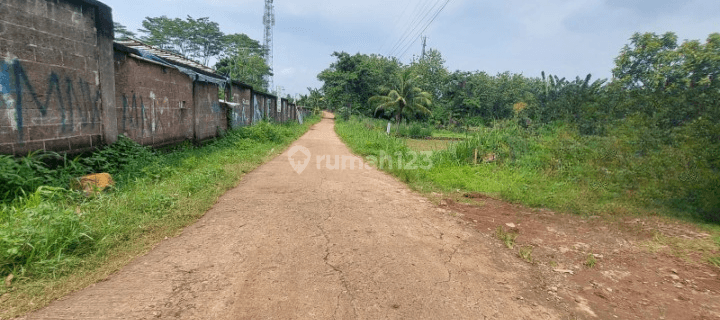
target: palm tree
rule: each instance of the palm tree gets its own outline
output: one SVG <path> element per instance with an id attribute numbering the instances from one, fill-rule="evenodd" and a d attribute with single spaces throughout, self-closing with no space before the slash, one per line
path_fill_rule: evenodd
<path id="1" fill-rule="evenodd" d="M 418 113 L 430 114 L 429 108 L 431 104 L 432 95 L 422 90 L 414 84 L 418 76 L 414 75 L 409 69 L 405 69 L 396 75 L 390 88 L 385 87 L 380 89 L 384 94 L 371 97 L 369 100 L 370 105 L 376 106 L 376 112 L 379 110 L 387 110 L 395 113 L 396 122 L 399 124 L 404 114 L 411 115 Z"/>

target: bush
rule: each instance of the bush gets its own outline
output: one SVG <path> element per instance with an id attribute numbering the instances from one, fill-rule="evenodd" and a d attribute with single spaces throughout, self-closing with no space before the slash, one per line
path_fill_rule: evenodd
<path id="1" fill-rule="evenodd" d="M 422 138 L 431 137 L 433 130 L 432 128 L 423 123 L 414 122 L 409 124 L 401 124 L 397 130 L 397 136 L 403 137 L 416 138 Z"/>

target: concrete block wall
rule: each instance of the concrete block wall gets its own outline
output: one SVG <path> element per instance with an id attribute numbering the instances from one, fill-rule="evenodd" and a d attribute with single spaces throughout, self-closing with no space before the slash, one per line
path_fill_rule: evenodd
<path id="1" fill-rule="evenodd" d="M 198 81 L 194 81 L 192 90 L 193 98 L 194 128 L 194 137 L 196 141 L 201 141 L 216 137 L 220 131 L 227 130 L 227 113 L 219 102 L 219 88 L 217 84 Z"/>
<path id="2" fill-rule="evenodd" d="M 252 96 L 253 94 L 252 104 L 253 114 L 252 119 L 252 123 L 256 123 L 263 119 L 262 118 L 261 116 L 256 115 L 256 112 L 260 112 L 262 109 L 262 107 L 265 103 L 264 95 L 262 93 L 253 91 Z"/>
<path id="3" fill-rule="evenodd" d="M 109 7 L 95 0 L 0 0 L 0 154 L 24 155 L 37 150 L 77 153 L 115 142 L 118 134 L 123 134 L 144 145 L 161 146 L 191 139 L 200 141 L 216 137 L 219 132 L 235 127 L 254 124 L 265 118 L 280 122 L 296 119 L 292 109 L 272 95 L 255 91 L 249 86 L 239 83 L 230 83 L 228 103 L 220 103 L 218 98 L 219 84 L 206 82 L 208 77 L 221 84 L 225 79 L 206 70 L 201 77 L 187 73 L 187 68 L 175 67 L 154 60 L 141 57 L 139 51 L 120 44 L 114 49 L 112 13 Z"/>
<path id="4" fill-rule="evenodd" d="M 288 100 L 283 98 L 281 100 L 281 107 L 280 122 L 286 122 L 288 119 Z"/>
<path id="5" fill-rule="evenodd" d="M 103 76 L 103 65 L 112 60 L 112 19 L 109 7 L 94 1 L 70 1 L 16 0 L 0 2 L 0 153 L 22 155 L 35 150 L 69 151 L 78 152 L 100 145 L 110 136 L 116 136 L 115 126 L 104 122 L 103 111 L 114 106 L 114 99 L 110 98 L 106 89 L 114 86 L 113 79 Z"/>
<path id="6" fill-rule="evenodd" d="M 157 147 L 180 142 L 188 139 L 192 139 L 194 135 L 193 118 L 194 102 L 192 93 L 193 85 L 192 79 L 175 68 L 145 60 L 132 57 L 129 53 L 115 50 L 115 90 L 117 122 L 118 132 L 141 144 Z"/>
<path id="7" fill-rule="evenodd" d="M 236 105 L 231 105 L 228 111 L 229 121 L 230 127 L 233 128 L 251 125 L 253 116 L 253 109 L 251 104 L 253 96 L 252 88 L 241 84 L 233 82 L 230 86 L 230 101 Z"/>

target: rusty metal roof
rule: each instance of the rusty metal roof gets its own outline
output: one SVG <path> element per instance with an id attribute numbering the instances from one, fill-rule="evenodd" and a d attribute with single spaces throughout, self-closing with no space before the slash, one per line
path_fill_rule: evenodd
<path id="1" fill-rule="evenodd" d="M 155 47 L 144 43 L 138 40 L 129 38 L 125 40 L 115 40 L 116 43 L 138 50 L 144 51 L 162 59 L 172 64 L 178 64 L 197 69 L 207 73 L 216 75 L 222 78 L 222 76 L 217 74 L 215 70 L 211 68 L 172 52 Z"/>

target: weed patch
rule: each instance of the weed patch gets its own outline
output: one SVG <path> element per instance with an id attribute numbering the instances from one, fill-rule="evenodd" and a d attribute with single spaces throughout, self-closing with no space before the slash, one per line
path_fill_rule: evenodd
<path id="1" fill-rule="evenodd" d="M 584 263 L 583 264 L 588 268 L 593 268 L 597 263 L 596 257 L 591 253 L 589 254 L 588 254 Z"/>
<path id="2" fill-rule="evenodd" d="M 508 249 L 513 249 L 513 248 L 515 244 L 515 239 L 516 239 L 518 235 L 516 232 L 510 231 L 506 231 L 503 226 L 499 226 L 495 231 L 495 237 L 502 241 Z"/>
<path id="3" fill-rule="evenodd" d="M 524 260 L 529 263 L 533 263 L 532 253 L 533 251 L 533 247 L 528 245 L 529 246 L 522 246 L 518 248 L 518 253 L 520 257 Z"/>

